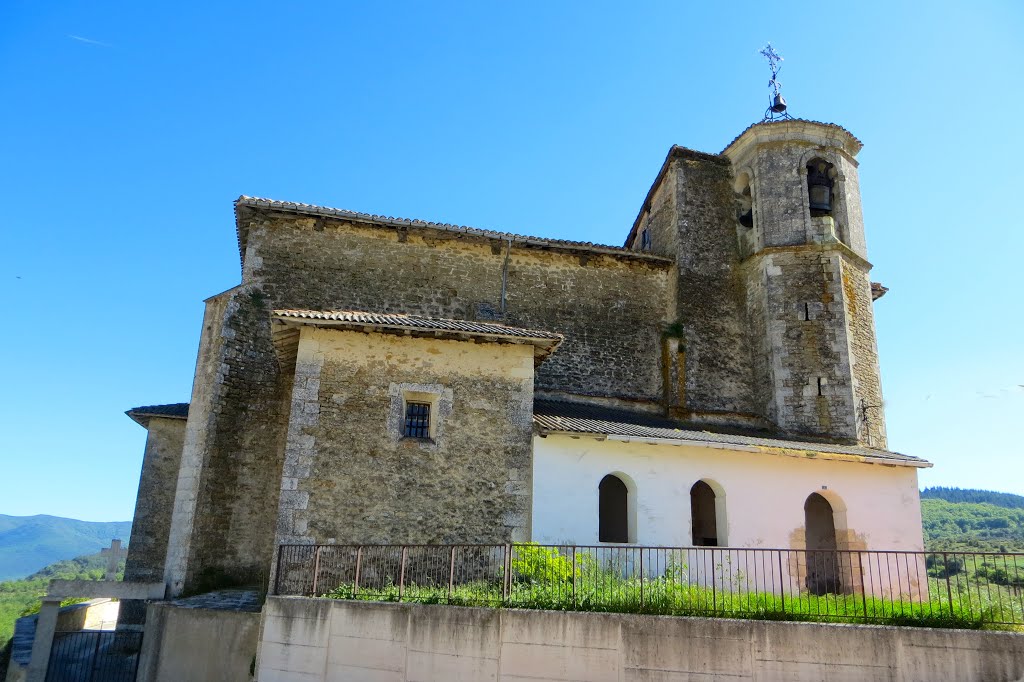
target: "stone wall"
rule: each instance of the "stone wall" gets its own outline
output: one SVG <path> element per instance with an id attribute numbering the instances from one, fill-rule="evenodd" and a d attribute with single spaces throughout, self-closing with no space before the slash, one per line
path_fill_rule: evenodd
<path id="1" fill-rule="evenodd" d="M 185 435 L 186 423 L 183 419 L 149 417 L 147 424 L 148 432 L 123 580 L 142 582 L 159 582 L 163 580 L 175 493 Z M 125 603 L 120 615 L 119 624 L 142 623 L 146 606 L 140 602 L 131 601 Z"/>
<path id="2" fill-rule="evenodd" d="M 816 247 L 796 247 L 759 252 L 747 265 L 750 278 L 760 284 L 764 300 L 760 302 L 765 316 L 765 334 L 759 344 L 759 350 L 767 359 L 765 384 L 771 392 L 768 406 L 770 419 L 784 432 L 856 440 L 856 419 L 849 354 L 847 321 L 841 277 L 842 260 L 839 255 Z"/>
<path id="3" fill-rule="evenodd" d="M 300 336 L 278 524 L 279 543 L 499 543 L 529 539 L 532 502 L 532 399 L 534 362 L 532 346 L 431 339 L 304 327 Z M 403 438 L 403 393 L 412 392 L 416 400 L 436 399 L 432 439 Z"/>
<path id="4" fill-rule="evenodd" d="M 270 318 L 272 309 L 360 309 L 468 319 L 498 319 L 510 325 L 563 332 L 568 339 L 539 370 L 536 386 L 557 392 L 616 398 L 632 402 L 657 401 L 662 394 L 660 336 L 665 314 L 670 262 L 626 254 L 622 256 L 535 248 L 498 239 L 459 237 L 429 229 L 401 229 L 254 211 L 248 218 L 243 284 L 208 301 L 176 500 L 167 575 L 173 593 L 265 580 L 271 563 L 293 377 L 279 366 L 271 341 Z M 506 262 L 504 309 L 502 313 L 502 280 Z"/>
<path id="5" fill-rule="evenodd" d="M 643 229 L 650 232 L 652 252 L 677 260 L 676 276 L 669 293 L 675 325 L 664 346 L 670 388 L 666 392 L 667 403 L 681 416 L 713 422 L 757 421 L 763 417 L 751 364 L 751 337 L 747 317 L 746 283 L 740 268 L 740 253 L 732 185 L 734 173 L 728 158 L 673 146 L 630 235 L 630 247 L 640 249 Z"/>
<path id="6" fill-rule="evenodd" d="M 165 575 L 172 595 L 236 584 L 258 584 L 267 580 L 273 549 L 273 530 L 276 517 L 291 378 L 282 376 L 270 340 L 269 308 L 266 297 L 258 290 L 243 284 L 207 301 L 180 470 L 178 478 Z"/>
<path id="7" fill-rule="evenodd" d="M 263 682 L 347 680 L 429 681 L 434 680 L 585 680 L 599 682 L 711 679 L 768 681 L 873 680 L 900 682 L 926 680 L 1009 682 L 1024 678 L 1024 636 L 1020 633 L 674 617 L 351 602 L 337 600 L 270 597 L 263 614 L 256 680 Z"/>
<path id="8" fill-rule="evenodd" d="M 669 262 L 645 260 L 637 257 L 533 249 L 514 244 L 508 254 L 504 315 L 502 311 L 502 282 L 508 244 L 500 239 L 458 238 L 430 229 L 406 230 L 283 214 L 258 214 L 249 224 L 245 273 L 278 308 L 334 309 L 391 312 L 469 320 L 498 319 L 509 325 L 562 333 L 567 338 L 556 353 L 537 372 L 537 388 L 573 394 L 620 398 L 635 401 L 657 401 L 661 396 L 659 336 L 666 317 Z"/>
<path id="9" fill-rule="evenodd" d="M 857 420 L 857 436 L 859 441 L 876 448 L 887 448 L 887 440 L 875 328 L 870 282 L 866 269 L 850 259 L 842 259 L 841 273 L 846 316 L 849 326 L 848 337 L 852 366 L 853 390 Z"/>

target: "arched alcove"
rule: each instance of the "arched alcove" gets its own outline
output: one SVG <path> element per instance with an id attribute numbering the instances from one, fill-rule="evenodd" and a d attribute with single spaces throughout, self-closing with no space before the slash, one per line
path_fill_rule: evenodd
<path id="1" fill-rule="evenodd" d="M 716 497 L 714 489 L 705 481 L 699 480 L 690 489 L 691 513 L 691 537 L 693 546 L 719 546 L 719 539 L 716 509 Z"/>
<path id="2" fill-rule="evenodd" d="M 834 191 L 837 172 L 833 164 L 819 157 L 815 157 L 806 163 L 806 172 L 810 213 L 812 217 L 831 216 L 835 207 L 835 200 Z"/>
<path id="3" fill-rule="evenodd" d="M 599 527 L 598 538 L 599 542 L 618 543 L 627 543 L 631 541 L 630 530 L 630 495 L 628 486 L 620 477 L 610 473 L 602 479 L 598 487 L 599 493 Z"/>
<path id="4" fill-rule="evenodd" d="M 837 551 L 838 547 L 835 515 L 832 505 L 825 497 L 817 493 L 812 493 L 804 503 L 805 521 L 806 571 L 806 587 L 813 594 L 840 593 L 842 589 Z"/>
<path id="5" fill-rule="evenodd" d="M 753 201 L 750 176 L 746 172 L 742 172 L 738 174 L 734 183 L 734 191 L 736 192 L 737 214 L 737 219 L 740 224 L 747 228 L 752 228 L 754 224 Z"/>

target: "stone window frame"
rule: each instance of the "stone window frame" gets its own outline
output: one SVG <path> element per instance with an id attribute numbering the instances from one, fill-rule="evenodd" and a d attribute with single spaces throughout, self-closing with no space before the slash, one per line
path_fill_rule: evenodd
<path id="1" fill-rule="evenodd" d="M 388 392 L 390 400 L 387 427 L 388 435 L 393 442 L 405 441 L 419 444 L 421 448 L 434 449 L 443 440 L 445 423 L 452 411 L 453 391 L 442 384 L 390 383 Z M 407 406 L 409 402 L 430 404 L 429 423 L 429 438 L 405 436 L 405 419 Z"/>

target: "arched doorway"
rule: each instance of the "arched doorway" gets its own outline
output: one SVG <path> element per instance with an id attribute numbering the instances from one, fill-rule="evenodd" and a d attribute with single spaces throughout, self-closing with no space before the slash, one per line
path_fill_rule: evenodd
<path id="1" fill-rule="evenodd" d="M 692 531 L 692 545 L 697 546 L 705 546 L 714 547 L 719 545 L 719 539 L 716 509 L 716 495 L 714 489 L 707 483 L 703 481 L 697 481 L 690 490 Z"/>
<path id="2" fill-rule="evenodd" d="M 837 543 L 834 510 L 828 499 L 817 493 L 812 493 L 807 499 L 804 506 L 805 516 L 806 562 L 807 567 L 806 578 L 806 587 L 812 594 L 821 595 L 828 593 L 841 593 L 842 587 L 838 567 Z"/>
<path id="3" fill-rule="evenodd" d="M 617 476 L 609 474 L 602 479 L 599 485 L 599 542 L 618 543 L 626 543 L 630 542 L 629 533 L 629 493 L 626 484 Z"/>

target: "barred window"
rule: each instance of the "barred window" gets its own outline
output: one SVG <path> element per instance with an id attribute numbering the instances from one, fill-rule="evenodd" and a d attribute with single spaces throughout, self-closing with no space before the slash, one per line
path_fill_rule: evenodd
<path id="1" fill-rule="evenodd" d="M 406 402 L 406 408 L 404 432 L 404 436 L 416 438 L 430 438 L 430 414 L 431 406 L 429 403 L 417 402 Z"/>

